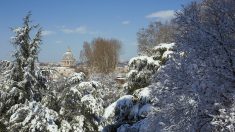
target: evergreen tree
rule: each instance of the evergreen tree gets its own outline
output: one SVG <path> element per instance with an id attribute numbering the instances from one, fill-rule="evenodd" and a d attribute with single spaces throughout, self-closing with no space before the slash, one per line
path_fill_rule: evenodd
<path id="1" fill-rule="evenodd" d="M 39 89 L 43 86 L 37 78 L 37 76 L 35 70 L 35 63 L 38 59 L 39 46 L 41 43 L 41 37 L 42 29 L 38 26 L 40 25 L 29 25 L 31 24 L 31 20 L 30 19 L 31 13 L 28 13 L 26 17 L 23 20 L 24 22 L 22 27 L 12 29 L 12 30 L 15 34 L 15 35 L 12 39 L 12 43 L 15 47 L 16 51 L 13 56 L 15 57 L 14 64 L 15 65 L 12 71 L 12 79 L 15 83 L 12 85 L 24 91 L 26 99 L 33 100 L 39 101 L 41 97 Z M 35 32 L 35 36 L 32 38 L 32 33 L 33 29 L 39 29 Z"/>

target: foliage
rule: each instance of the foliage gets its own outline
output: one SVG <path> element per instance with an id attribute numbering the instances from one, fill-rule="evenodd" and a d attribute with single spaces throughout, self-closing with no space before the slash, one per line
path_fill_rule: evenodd
<path id="1" fill-rule="evenodd" d="M 7 131 L 59 131 L 63 132 L 76 131 L 82 132 L 87 131 L 117 131 L 121 132 L 130 131 L 143 131 L 150 132 L 154 130 L 163 131 L 174 131 L 178 132 L 187 131 L 234 131 L 235 125 L 234 96 L 235 68 L 234 64 L 235 58 L 235 36 L 235 15 L 234 0 L 204 0 L 200 2 L 193 2 L 176 13 L 176 18 L 172 21 L 177 25 L 174 25 L 174 39 L 175 43 L 162 43 L 155 46 L 156 42 L 153 33 L 147 43 L 152 46 L 147 46 L 148 50 L 152 54 L 147 54 L 132 58 L 128 64 L 130 72 L 127 75 L 127 82 L 124 86 L 125 89 L 120 89 L 113 81 L 114 75 L 93 74 L 90 78 L 86 78 L 83 73 L 76 73 L 66 78 L 61 78 L 56 81 L 48 82 L 43 92 L 41 92 L 42 84 L 37 78 L 40 74 L 35 65 L 41 41 L 40 37 L 41 31 L 36 32 L 36 37 L 31 39 L 30 34 L 32 30 L 38 26 L 30 26 L 29 14 L 24 20 L 23 28 L 19 28 L 12 30 L 17 34 L 12 39 L 13 44 L 16 48 L 15 56 L 16 60 L 12 62 L 4 61 L 0 62 L 0 130 Z M 108 62 L 108 57 L 99 58 L 97 54 L 104 55 L 101 51 L 108 50 L 98 46 L 105 44 L 104 46 L 118 42 L 99 38 L 94 40 L 91 44 L 86 44 L 82 54 L 85 55 L 85 61 L 95 69 L 100 68 L 102 72 L 108 73 L 114 68 L 110 65 L 116 64 L 117 59 L 112 55 L 113 62 Z M 156 31 L 153 28 L 154 34 L 160 31 L 157 26 Z M 161 41 L 165 41 L 169 39 L 159 37 Z M 127 95 L 124 95 L 124 90 L 128 90 Z M 104 65 L 98 63 L 100 62 L 105 63 Z M 104 52 L 108 54 L 112 52 Z"/>
<path id="2" fill-rule="evenodd" d="M 101 73 L 107 73 L 105 74 L 112 72 L 115 68 L 118 62 L 119 58 L 119 54 L 121 46 L 121 42 L 115 39 L 111 39 L 97 38 L 90 43 L 86 42 L 84 42 L 83 49 L 81 52 L 80 56 L 81 60 L 85 61 L 90 68 L 94 71 Z"/>
<path id="3" fill-rule="evenodd" d="M 164 24 L 160 22 L 153 22 L 149 24 L 147 28 L 143 28 L 137 33 L 138 47 L 138 52 L 142 55 L 146 55 L 151 56 L 152 54 L 152 50 L 157 44 L 164 43 L 173 43 L 174 41 L 174 35 L 176 31 L 175 29 L 175 25 L 172 22 L 168 23 L 164 23 Z"/>
<path id="4" fill-rule="evenodd" d="M 134 91 L 134 90 L 145 87 L 151 84 L 152 79 L 154 74 L 162 64 L 163 66 L 173 52 L 174 43 L 169 44 L 163 43 L 156 46 L 152 49 L 152 51 L 153 55 L 149 57 L 147 56 L 141 56 L 135 57 L 130 60 L 128 65 L 130 70 L 128 74 L 127 75 L 127 82 L 124 87 L 126 89 L 130 92 L 128 93 L 133 93 Z"/>
<path id="5" fill-rule="evenodd" d="M 24 91 L 25 97 L 29 100 L 35 100 L 39 101 L 41 98 L 40 90 L 43 86 L 43 85 L 37 78 L 37 76 L 35 68 L 35 62 L 37 61 L 38 57 L 37 57 L 39 50 L 39 46 L 41 43 L 41 33 L 42 31 L 40 27 L 38 31 L 37 31 L 34 38 L 31 38 L 31 34 L 33 29 L 37 29 L 39 25 L 35 25 L 31 26 L 30 23 L 31 23 L 30 18 L 31 14 L 30 13 L 24 18 L 24 22 L 22 27 L 17 28 L 13 29 L 14 34 L 16 35 L 10 39 L 12 39 L 12 43 L 16 49 L 15 53 L 14 54 L 15 59 L 14 63 L 14 67 L 11 74 L 12 78 L 15 82 L 13 85 L 18 88 Z"/>

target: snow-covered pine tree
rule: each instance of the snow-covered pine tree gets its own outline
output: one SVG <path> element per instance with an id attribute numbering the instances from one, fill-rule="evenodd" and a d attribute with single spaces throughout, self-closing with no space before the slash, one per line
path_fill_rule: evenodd
<path id="1" fill-rule="evenodd" d="M 13 87 L 16 87 L 24 91 L 25 97 L 29 100 L 34 100 L 39 101 L 41 97 L 40 92 L 40 88 L 43 86 L 37 78 L 37 76 L 35 70 L 35 62 L 36 62 L 38 58 L 39 46 L 41 43 L 41 37 L 42 29 L 38 26 L 40 25 L 31 25 L 31 21 L 30 19 L 31 13 L 29 12 L 23 20 L 24 22 L 22 27 L 14 28 L 12 30 L 15 34 L 16 35 L 10 39 L 13 41 L 11 41 L 14 46 L 16 50 L 13 56 L 15 57 L 14 64 L 15 66 L 12 71 L 12 79 L 14 82 Z M 31 37 L 33 33 L 33 29 L 38 29 L 35 33 L 33 38 Z"/>

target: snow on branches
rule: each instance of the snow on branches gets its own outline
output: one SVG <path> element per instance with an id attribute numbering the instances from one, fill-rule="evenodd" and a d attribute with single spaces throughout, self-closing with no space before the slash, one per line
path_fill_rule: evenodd
<path id="1" fill-rule="evenodd" d="M 14 66 L 13 70 L 12 71 L 12 80 L 16 81 L 15 85 L 21 89 L 24 90 L 28 100 L 37 100 L 37 101 L 41 100 L 40 90 L 42 87 L 42 85 L 38 79 L 35 73 L 35 64 L 38 58 L 39 46 L 41 43 L 41 28 L 37 31 L 33 39 L 32 37 L 31 37 L 33 29 L 37 29 L 39 25 L 35 25 L 31 26 L 31 22 L 30 18 L 31 14 L 30 13 L 23 19 L 24 21 L 23 26 L 18 28 L 12 29 L 15 34 L 15 36 L 11 38 L 12 42 L 12 43 L 16 49 L 16 50 L 13 56 L 15 57 Z"/>
<path id="2" fill-rule="evenodd" d="M 160 44 L 153 49 L 153 55 L 149 57 L 150 56 L 141 56 L 135 57 L 130 60 L 128 65 L 130 70 L 128 74 L 127 75 L 127 83 L 125 84 L 125 88 L 129 90 L 129 92 L 132 92 L 137 89 L 142 88 L 149 85 L 150 84 L 152 80 L 152 76 L 158 69 L 161 65 L 164 65 L 167 59 L 171 57 L 170 56 L 173 52 L 172 50 L 175 44 L 174 43 L 166 44 L 168 43 L 163 43 L 161 44 Z"/>

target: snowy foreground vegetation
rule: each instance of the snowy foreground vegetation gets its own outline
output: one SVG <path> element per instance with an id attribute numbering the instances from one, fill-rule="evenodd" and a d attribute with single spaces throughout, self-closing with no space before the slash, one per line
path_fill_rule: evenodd
<path id="1" fill-rule="evenodd" d="M 30 30 L 38 27 L 29 27 L 29 15 L 25 19 L 24 27 L 13 30 L 16 35 L 12 39 L 13 43 L 17 48 L 14 55 L 15 59 L 13 62 L 5 61 L 0 61 L 0 131 L 16 132 L 21 131 L 43 132 L 47 131 L 52 132 L 89 132 L 96 131 L 111 132 L 115 131 L 122 132 L 144 132 L 161 131 L 165 132 L 174 131 L 178 132 L 199 131 L 206 132 L 235 131 L 235 64 L 235 55 L 234 51 L 235 47 L 235 15 L 234 0 L 204 0 L 200 3 L 193 3 L 186 7 L 176 14 L 175 22 L 177 31 L 175 35 L 175 43 L 161 43 L 152 48 L 148 54 L 143 54 L 131 59 L 128 64 L 129 70 L 126 76 L 126 83 L 122 86 L 117 85 L 112 78 L 113 74 L 105 75 L 95 74 L 88 78 L 82 73 L 76 73 L 66 78 L 59 79 L 56 81 L 46 81 L 41 74 L 39 68 L 35 66 L 38 53 L 38 49 L 41 41 L 40 36 L 40 29 L 36 34 L 35 39 L 30 39 L 28 34 Z"/>
<path id="2" fill-rule="evenodd" d="M 171 56 L 174 44 L 162 44 L 154 48 L 156 55 L 151 57 L 143 56 L 136 57 L 130 60 L 129 65 L 130 71 L 127 76 L 128 81 L 124 86 L 124 90 L 118 90 L 118 87 L 108 87 L 108 84 L 95 81 L 88 81 L 83 73 L 76 73 L 67 78 L 53 82 L 48 83 L 43 95 L 41 101 L 29 100 L 25 99 L 23 91 L 16 87 L 8 86 L 12 83 L 7 78 L 2 78 L 3 83 L 1 83 L 1 113 L 5 116 L 1 116 L 2 129 L 6 129 L 10 131 L 15 131 L 19 130 L 24 131 L 76 131 L 80 132 L 83 131 L 110 131 L 131 129 L 131 124 L 133 124 L 133 129 L 139 129 L 135 123 L 144 119 L 149 115 L 160 111 L 156 104 L 157 98 L 152 98 L 150 93 L 152 89 L 151 87 L 145 87 L 150 85 L 150 81 L 154 74 Z M 3 75 L 12 69 L 13 67 L 11 62 L 3 61 L 1 63 L 1 69 L 5 70 L 0 72 Z M 126 92 L 127 95 L 122 96 L 118 99 L 117 97 Z M 114 91 L 117 94 L 116 101 L 113 95 Z"/>

